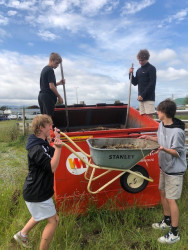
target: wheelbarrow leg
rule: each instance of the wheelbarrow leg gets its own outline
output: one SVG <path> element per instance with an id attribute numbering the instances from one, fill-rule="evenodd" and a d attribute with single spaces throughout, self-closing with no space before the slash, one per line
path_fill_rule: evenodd
<path id="1" fill-rule="evenodd" d="M 90 158 L 88 165 L 87 163 L 87 168 L 85 172 L 84 177 L 86 180 L 90 180 L 89 179 L 87 176 L 90 166 L 91 160 Z"/>
<path id="2" fill-rule="evenodd" d="M 94 180 L 92 181 L 96 180 L 105 175 L 112 171 L 113 170 L 108 169 L 110 170 L 107 170 L 101 174 L 91 179 Z M 90 177 L 87 177 L 88 171 L 91 164 L 90 165 L 90 160 L 86 171 L 84 176 L 86 180 L 90 180 L 91 176 L 90 174 Z"/>
<path id="3" fill-rule="evenodd" d="M 91 188 L 91 184 L 93 180 L 93 176 L 95 172 L 95 168 L 93 168 L 90 178 L 90 180 L 89 180 L 87 188 L 88 192 L 90 192 L 92 194 L 96 194 L 103 190 L 105 188 L 109 185 L 116 180 L 122 176 L 120 175 L 123 175 L 125 171 L 122 172 L 116 176 L 108 182 L 101 187 L 95 191 L 92 191 Z"/>

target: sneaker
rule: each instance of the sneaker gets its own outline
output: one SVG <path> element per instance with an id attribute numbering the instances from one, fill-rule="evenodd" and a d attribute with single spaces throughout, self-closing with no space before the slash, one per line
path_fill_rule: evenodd
<path id="1" fill-rule="evenodd" d="M 168 232 L 167 234 L 159 238 L 158 237 L 158 242 L 163 243 L 172 244 L 179 241 L 180 240 L 180 236 L 178 233 L 176 237 L 172 232 Z"/>
<path id="2" fill-rule="evenodd" d="M 16 233 L 14 236 L 13 236 L 16 241 L 21 245 L 26 248 L 32 248 L 31 244 L 30 246 L 29 244 L 28 237 L 23 237 L 21 234 L 21 232 Z"/>
<path id="3" fill-rule="evenodd" d="M 164 230 L 168 228 L 169 230 L 170 226 L 171 225 L 167 225 L 164 220 L 163 218 L 163 220 L 157 223 L 153 223 L 152 226 L 155 230 L 156 229 Z"/>

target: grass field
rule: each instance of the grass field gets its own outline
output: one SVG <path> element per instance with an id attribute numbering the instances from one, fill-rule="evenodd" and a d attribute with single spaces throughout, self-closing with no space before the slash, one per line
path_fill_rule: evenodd
<path id="1" fill-rule="evenodd" d="M 60 222 L 50 248 L 52 250 L 73 250 L 86 249 L 90 250 L 133 249 L 143 250 L 172 249 L 184 250 L 188 249 L 188 212 L 187 208 L 188 202 L 188 174 L 186 173 L 184 180 L 183 194 L 178 203 L 180 211 L 180 222 L 179 229 L 181 236 L 181 241 L 171 246 L 164 246 L 157 242 L 157 238 L 165 233 L 151 229 L 151 223 L 161 220 L 162 216 L 161 205 L 154 208 L 127 208 L 122 211 L 112 211 L 106 207 L 98 211 L 94 206 L 89 207 L 87 214 L 81 215 L 60 213 Z M 21 249 L 12 239 L 12 236 L 21 229 L 30 217 L 21 193 L 24 180 L 27 174 L 27 157 L 25 148 L 26 138 L 22 134 L 17 131 L 15 121 L 0 122 L 0 205 L 0 250 L 6 250 Z M 39 249 L 39 244 L 42 231 L 45 225 L 44 221 L 33 229 L 29 236 L 34 249 Z"/>

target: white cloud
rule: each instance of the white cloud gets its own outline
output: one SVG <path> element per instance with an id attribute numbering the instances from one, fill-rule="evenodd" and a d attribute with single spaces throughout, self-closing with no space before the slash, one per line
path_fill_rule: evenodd
<path id="1" fill-rule="evenodd" d="M 188 11 L 187 7 L 186 9 L 183 9 L 177 12 L 176 14 L 168 16 L 168 17 L 161 21 L 159 25 L 157 26 L 160 28 L 164 27 L 166 25 L 170 24 L 174 22 L 180 23 L 180 22 L 184 21 L 187 16 L 188 12 Z"/>
<path id="2" fill-rule="evenodd" d="M 176 65 L 181 64 L 181 61 L 179 57 L 175 51 L 171 49 L 167 48 L 166 49 L 155 52 L 154 51 L 150 51 L 151 57 L 152 62 L 157 65 L 161 65 L 161 67 L 164 66 L 164 67 L 168 67 L 168 65 Z"/>
<path id="3" fill-rule="evenodd" d="M 7 25 L 9 20 L 8 19 L 7 17 L 0 15 L 0 25 Z"/>
<path id="4" fill-rule="evenodd" d="M 53 33 L 49 31 L 41 30 L 39 30 L 38 35 L 39 36 L 44 40 L 48 41 L 52 41 L 58 38 L 58 36 Z"/>
<path id="5" fill-rule="evenodd" d="M 122 15 L 133 14 L 134 14 L 152 5 L 157 1 L 155 0 L 144 0 L 140 1 L 131 1 L 127 2 L 127 0 L 123 8 L 122 9 Z"/>
<path id="6" fill-rule="evenodd" d="M 112 9 L 116 7 L 119 2 L 120 1 L 110 0 L 111 1 L 105 0 L 89 0 L 91 1 L 86 0 L 82 0 L 81 3 L 81 11 L 82 13 L 90 16 L 94 16 L 100 12 L 101 11 L 108 12 L 112 11 Z"/>
<path id="7" fill-rule="evenodd" d="M 155 52 L 152 53 L 153 55 L 156 59 L 157 60 L 161 62 L 161 61 L 172 60 L 177 58 L 177 55 L 175 51 L 171 49 L 167 48 L 166 49 L 159 51 L 155 53 Z"/>
<path id="8" fill-rule="evenodd" d="M 8 16 L 13 16 L 17 14 L 17 11 L 11 10 L 7 12 Z"/>
<path id="9" fill-rule="evenodd" d="M 83 28 L 84 23 L 87 23 L 87 19 L 86 21 L 82 16 L 75 14 L 63 14 L 62 16 L 54 14 L 50 14 L 46 16 L 45 15 L 41 15 L 37 17 L 36 18 L 31 16 L 30 18 L 31 24 L 34 20 L 34 23 L 36 23 L 42 27 L 45 28 L 54 28 L 52 29 L 58 28 L 62 30 L 65 29 L 70 30 L 73 32 L 75 32 L 81 29 L 82 26 Z"/>
<path id="10" fill-rule="evenodd" d="M 26 0 L 22 1 L 14 0 L 11 0 L 7 1 L 5 5 L 8 7 L 14 8 L 20 10 L 31 10 L 37 2 L 37 0 Z"/>
<path id="11" fill-rule="evenodd" d="M 170 18 L 169 17 L 169 22 L 172 22 L 174 20 L 179 22 L 184 20 L 186 18 L 188 11 L 188 9 L 184 9 L 178 12 Z"/>
<path id="12" fill-rule="evenodd" d="M 55 3 L 54 0 L 46 0 L 42 2 L 43 7 L 44 6 L 48 6 L 46 7 L 50 6 L 54 6 Z"/>
<path id="13" fill-rule="evenodd" d="M 5 30 L 0 28 L 0 43 L 3 43 L 3 39 L 6 37 L 10 37 L 10 34 L 6 31 Z"/>
<path id="14" fill-rule="evenodd" d="M 164 80 L 169 82 L 172 81 L 184 79 L 187 79 L 188 75 L 188 70 L 184 69 L 176 69 L 172 67 L 168 67 L 167 69 L 163 70 L 159 70 L 158 69 L 157 74 L 160 79 L 160 80 L 164 81 Z"/>
<path id="15" fill-rule="evenodd" d="M 51 5 L 52 9 L 52 12 L 55 13 L 63 15 L 65 13 L 71 11 L 72 13 L 71 9 L 72 10 L 74 6 L 78 7 L 80 3 L 80 1 L 78 0 L 64 0 L 62 1 L 54 1 L 54 3 L 55 4 Z"/>

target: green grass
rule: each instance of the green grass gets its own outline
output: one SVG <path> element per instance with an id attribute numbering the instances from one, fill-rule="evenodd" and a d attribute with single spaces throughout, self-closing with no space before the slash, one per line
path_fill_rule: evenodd
<path id="1" fill-rule="evenodd" d="M 151 223 L 159 221 L 162 217 L 162 210 L 160 205 L 154 208 L 136 208 L 138 207 L 127 208 L 121 211 L 113 211 L 107 206 L 98 211 L 94 204 L 89 207 L 86 214 L 79 215 L 75 214 L 67 214 L 63 211 L 59 213 L 60 218 L 60 222 L 50 247 L 51 250 L 79 250 L 83 249 L 90 250 L 106 250 L 121 249 L 150 250 L 165 249 L 186 250 L 188 245 L 188 212 L 187 208 L 188 200 L 188 174 L 186 173 L 184 180 L 183 194 L 178 203 L 180 211 L 180 218 L 179 229 L 181 236 L 181 241 L 171 246 L 164 246 L 156 242 L 157 238 L 165 233 L 156 230 L 152 230 Z M 0 250 L 20 249 L 12 239 L 12 236 L 23 227 L 30 217 L 21 193 L 24 180 L 27 174 L 27 157 L 25 148 L 26 138 L 15 130 L 14 140 L 9 138 L 5 140 L 4 133 L 0 134 L 0 199 Z M 29 236 L 33 245 L 33 249 L 39 249 L 40 240 L 41 234 L 45 225 L 45 221 L 40 223 L 30 232 Z M 11 121 L 10 127 L 6 124 L 5 129 L 12 131 L 14 125 Z M 0 132 L 2 127 L 5 124 L 0 123 Z"/>
<path id="2" fill-rule="evenodd" d="M 185 115 L 181 114 L 183 115 L 178 115 L 175 117 L 181 120 L 188 120 L 188 115 L 183 114 Z"/>

